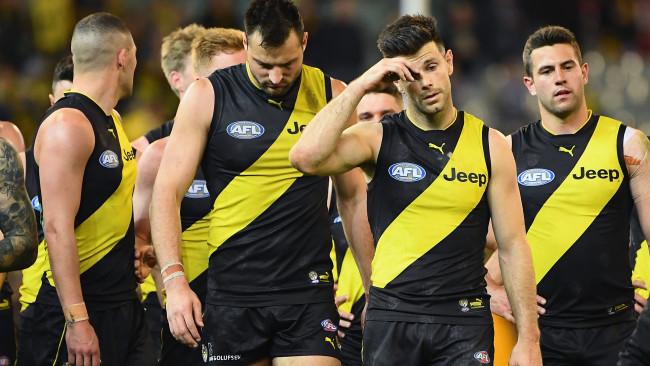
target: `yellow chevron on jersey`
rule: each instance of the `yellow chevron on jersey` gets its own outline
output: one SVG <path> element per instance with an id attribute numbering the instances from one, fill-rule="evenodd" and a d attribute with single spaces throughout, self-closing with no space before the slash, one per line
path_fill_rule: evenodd
<path id="1" fill-rule="evenodd" d="M 47 262 L 46 252 L 43 240 L 38 245 L 36 262 L 22 271 L 22 282 L 19 290 L 20 296 L 19 300 L 21 305 L 21 312 L 26 310 L 28 306 L 35 302 L 42 283 L 42 276 L 47 267 Z"/>
<path id="2" fill-rule="evenodd" d="M 571 247 L 589 227 L 620 187 L 624 176 L 618 159 L 617 146 L 617 138 L 620 122 L 607 117 L 601 116 L 591 138 L 582 155 L 571 172 L 544 204 L 536 216 L 527 233 L 527 237 L 531 248 L 535 271 L 536 283 L 541 281 L 555 264 Z M 610 172 L 618 171 L 618 179 L 577 179 L 587 171 L 592 170 L 597 172 L 604 170 Z"/>
<path id="3" fill-rule="evenodd" d="M 338 282 L 339 274 L 339 269 L 337 265 L 337 259 L 336 248 L 335 243 L 333 238 L 332 241 L 332 248 L 330 252 L 330 259 L 333 265 L 332 272 L 334 284 Z"/>
<path id="4" fill-rule="evenodd" d="M 343 295 L 347 296 L 347 300 L 339 306 L 340 310 L 348 313 L 352 312 L 352 308 L 356 302 L 364 296 L 364 290 L 361 275 L 355 260 L 349 248 L 348 248 L 345 253 L 343 261 L 341 265 L 341 270 L 338 282 L 337 295 Z"/>
<path id="5" fill-rule="evenodd" d="M 132 201 L 136 175 L 136 164 L 129 140 L 115 111 L 111 113 L 122 152 L 122 176 L 120 184 L 113 194 L 91 215 L 75 228 L 75 237 L 77 244 L 80 266 L 80 274 L 91 268 L 107 254 L 125 237 L 132 220 Z M 47 277 L 50 284 L 54 287 L 54 282 L 48 261 Z"/>
<path id="6" fill-rule="evenodd" d="M 301 135 L 289 133 L 295 121 L 300 125 L 308 125 L 315 114 L 327 104 L 324 74 L 318 69 L 303 65 L 301 79 L 297 98 L 294 109 L 289 117 L 283 130 L 266 152 L 262 155 L 249 167 L 232 180 L 216 198 L 210 216 L 211 223 L 208 242 L 210 249 L 210 255 L 227 240 L 252 222 L 285 193 L 294 182 L 303 174 L 291 166 L 288 158 L 289 152 Z"/>
<path id="7" fill-rule="evenodd" d="M 446 180 L 443 176 L 452 176 L 452 169 L 488 175 L 483 146 L 483 122 L 468 113 L 465 113 L 465 122 L 455 149 L 449 161 L 430 186 L 424 191 L 390 223 L 377 242 L 376 253 L 372 263 L 372 283 L 374 287 L 384 288 L 410 265 L 434 247 L 456 229 L 477 206 L 484 194 L 487 185 L 467 185 L 455 180 Z"/>

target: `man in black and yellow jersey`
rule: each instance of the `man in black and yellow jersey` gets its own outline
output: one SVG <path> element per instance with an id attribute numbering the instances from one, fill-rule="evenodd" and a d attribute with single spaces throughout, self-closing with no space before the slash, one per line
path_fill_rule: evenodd
<path id="1" fill-rule="evenodd" d="M 519 130 L 509 138 L 517 165 L 517 178 L 523 203 L 527 236 L 532 249 L 537 289 L 543 304 L 540 310 L 541 348 L 545 365 L 614 365 L 623 344 L 634 328 L 634 298 L 629 257 L 630 214 L 633 204 L 637 209 L 643 231 L 650 234 L 650 207 L 645 200 L 650 198 L 650 173 L 647 160 L 648 140 L 644 134 L 611 118 L 592 113 L 587 107 L 584 90 L 588 80 L 589 66 L 583 62 L 578 42 L 570 31 L 560 26 L 545 26 L 529 36 L 523 51 L 525 74 L 523 80 L 530 94 L 537 97 L 541 119 Z"/>
<path id="2" fill-rule="evenodd" d="M 330 208 L 330 212 L 332 236 L 335 244 L 338 275 L 337 284 L 337 297 L 341 298 L 343 302 L 338 306 L 340 318 L 339 327 L 339 333 L 341 346 L 342 366 L 349 366 L 361 365 L 362 333 L 362 313 L 366 300 L 361 275 L 344 234 L 343 225 L 336 206 L 336 200 L 333 199 Z M 397 113 L 403 110 L 402 96 L 394 85 L 390 84 L 384 89 L 367 93 L 361 100 L 356 109 L 357 122 L 378 123 L 384 115 Z"/>
<path id="3" fill-rule="evenodd" d="M 50 108 L 45 115 L 35 137 L 34 152 L 42 209 L 47 263 L 42 278 L 42 284 L 34 303 L 34 321 L 33 338 L 35 363 L 59 365 L 65 362 L 76 365 L 107 365 L 153 365 L 143 318 L 143 309 L 136 296 L 135 289 L 132 196 L 136 175 L 135 155 L 123 130 L 119 116 L 113 110 L 119 99 L 131 94 L 136 63 L 136 48 L 129 30 L 119 18 L 107 13 L 94 13 L 80 20 L 74 28 L 71 44 L 74 66 L 73 89 Z"/>
<path id="4" fill-rule="evenodd" d="M 181 246 L 182 260 L 190 287 L 196 294 L 203 306 L 207 288 L 208 246 L 209 215 L 213 201 L 210 196 L 202 169 L 199 168 L 181 203 L 180 214 L 182 232 L 181 236 L 182 242 Z M 215 28 L 208 28 L 192 41 L 192 66 L 197 77 L 207 77 L 216 70 L 245 62 L 245 53 L 243 49 L 243 32 L 235 29 Z M 138 162 L 138 174 L 134 197 L 134 207 L 136 239 L 151 243 L 151 235 L 149 217 L 149 211 L 153 186 L 168 137 L 163 135 L 163 138 L 153 141 L 142 154 Z M 170 332 L 167 322 L 162 323 L 162 334 L 158 331 L 158 336 L 162 343 L 159 365 L 204 365 L 200 348 L 191 348 L 175 340 Z M 236 53 L 240 57 L 233 57 Z"/>
<path id="5" fill-rule="evenodd" d="M 484 279 L 483 257 L 488 221 L 492 217 L 502 250 L 501 258 L 507 269 L 504 273 L 518 323 L 519 339 L 511 358 L 511 364 L 540 365 L 533 280 L 516 183 L 513 159 L 503 136 L 469 113 L 457 111 L 452 102 L 450 79 L 453 69 L 453 56 L 451 50 L 445 50 L 433 18 L 422 16 L 403 16 L 385 29 L 379 37 L 378 45 L 385 58 L 367 71 L 317 115 L 293 149 L 289 158 L 299 169 L 310 174 L 334 174 L 361 166 L 368 179 L 368 214 L 376 245 L 363 342 L 363 361 L 369 365 L 423 365 L 490 364 L 492 360 L 493 329 Z M 380 124 L 359 124 L 346 129 L 346 122 L 365 93 L 395 80 L 404 97 L 407 111 L 385 117 Z M 362 263 L 370 258 L 361 257 L 357 260 Z"/>
<path id="6" fill-rule="evenodd" d="M 327 208 L 328 178 L 304 175 L 292 167 L 288 159 L 289 151 L 313 116 L 324 106 L 341 83 L 327 77 L 321 70 L 301 64 L 307 39 L 297 7 L 290 0 L 256 0 L 251 3 L 245 15 L 247 64 L 225 68 L 194 82 L 181 101 L 155 184 L 151 209 L 152 236 L 164 279 L 167 296 L 166 310 L 171 332 L 177 339 L 191 346 L 200 346 L 206 364 L 338 365 L 337 312 L 334 302 L 332 264 L 329 254 L 332 247 Z M 210 215 L 208 285 L 202 334 L 197 329 L 203 325 L 200 302 L 189 286 L 179 256 L 181 226 L 178 217 L 179 203 L 189 187 L 200 162 L 213 203 Z M 342 217 L 357 227 L 349 237 L 354 243 L 358 233 L 367 241 L 371 241 L 365 211 L 365 187 L 362 176 L 354 174 L 335 178 Z"/>

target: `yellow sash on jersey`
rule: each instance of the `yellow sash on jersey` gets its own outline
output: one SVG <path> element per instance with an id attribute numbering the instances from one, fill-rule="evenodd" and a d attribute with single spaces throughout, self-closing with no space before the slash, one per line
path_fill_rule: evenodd
<path id="1" fill-rule="evenodd" d="M 470 114 L 465 112 L 463 128 L 452 156 L 440 174 L 409 206 L 404 209 L 386 229 L 378 240 L 376 253 L 372 263 L 372 284 L 376 287 L 383 288 L 409 266 L 439 243 L 455 230 L 476 207 L 483 196 L 487 186 L 468 182 L 450 181 L 443 178 L 444 175 L 451 176 L 451 169 L 454 168 L 458 171 L 488 175 L 483 146 L 483 122 Z"/>
<path id="2" fill-rule="evenodd" d="M 617 139 L 620 122 L 606 117 L 600 116 L 596 128 L 582 155 L 570 173 L 539 211 L 527 233 L 527 237 L 531 248 L 537 285 L 541 281 L 554 265 L 569 249 L 589 227 L 617 191 L 623 180 L 623 173 L 618 159 L 617 146 Z M 598 176 L 598 172 L 604 169 L 606 171 L 618 171 L 618 179 L 603 178 Z M 581 176 L 587 170 L 596 170 L 596 178 L 590 179 L 584 178 L 577 180 L 574 175 Z"/>
<path id="3" fill-rule="evenodd" d="M 79 225 L 75 229 L 75 234 L 80 264 L 80 274 L 91 268 L 110 252 L 125 236 L 130 226 L 133 210 L 132 201 L 136 175 L 136 162 L 132 155 L 132 148 L 117 114 L 114 110 L 111 115 L 114 123 L 121 150 L 121 159 L 123 163 L 122 172 L 122 178 L 120 184 L 112 195 L 94 212 Z M 48 261 L 47 277 L 50 284 L 54 287 L 54 282 Z"/>
<path id="4" fill-rule="evenodd" d="M 324 74 L 318 69 L 303 65 L 301 81 L 295 106 L 282 131 L 271 146 L 249 167 L 232 180 L 216 198 L 210 216 L 210 229 L 208 243 L 210 250 L 210 255 L 232 236 L 250 224 L 284 194 L 295 181 L 303 174 L 291 166 L 288 158 L 289 152 L 301 134 L 292 134 L 288 132 L 296 121 L 301 125 L 308 125 L 317 112 L 327 104 Z"/>

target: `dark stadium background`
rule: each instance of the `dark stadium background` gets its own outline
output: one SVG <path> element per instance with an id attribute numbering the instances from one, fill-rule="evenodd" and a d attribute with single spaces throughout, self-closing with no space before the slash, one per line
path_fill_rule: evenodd
<path id="1" fill-rule="evenodd" d="M 453 49 L 455 56 L 454 92 L 456 105 L 473 113 L 506 133 L 537 118 L 535 100 L 527 94 L 521 82 L 522 69 L 520 55 L 526 36 L 539 26 L 551 23 L 567 26 L 575 32 L 591 67 L 591 75 L 587 93 L 590 107 L 599 113 L 608 114 L 650 133 L 650 0 L 467 0 L 299 0 L 299 4 L 310 39 L 306 54 L 306 63 L 321 67 L 333 76 L 348 82 L 380 57 L 374 42 L 381 29 L 403 11 L 424 9 L 438 18 L 447 45 Z M 240 27 L 248 0 L 0 0 L 0 120 L 15 121 L 23 131 L 29 145 L 38 120 L 47 107 L 51 76 L 55 62 L 69 50 L 70 31 L 77 20 L 94 11 L 109 11 L 125 19 L 134 36 L 138 49 L 138 65 L 133 97 L 123 101 L 117 108 L 124 118 L 127 131 L 132 139 L 173 116 L 178 101 L 167 85 L 160 69 L 159 52 L 162 37 L 176 28 L 194 22 L 207 26 Z"/>

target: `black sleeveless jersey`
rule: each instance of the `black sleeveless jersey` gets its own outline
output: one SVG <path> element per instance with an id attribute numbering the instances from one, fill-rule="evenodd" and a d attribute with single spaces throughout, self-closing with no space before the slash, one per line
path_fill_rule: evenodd
<path id="1" fill-rule="evenodd" d="M 211 214 L 208 244 L 210 252 L 207 303 L 257 306 L 332 301 L 332 263 L 329 256 L 332 246 L 326 202 L 328 186 L 327 177 L 306 176 L 291 166 L 288 157 L 289 151 L 298 139 L 302 130 L 331 97 L 331 84 L 329 78 L 316 68 L 303 66 L 301 74 L 285 97 L 279 100 L 271 99 L 257 87 L 246 65 L 239 65 L 214 72 L 209 78 L 215 90 L 215 107 L 202 163 L 208 189 L 214 200 Z"/>
<path id="2" fill-rule="evenodd" d="M 155 142 L 157 140 L 161 139 L 170 135 L 172 130 L 174 121 L 173 120 L 169 120 L 157 127 L 152 129 L 144 135 L 148 142 L 151 143 Z"/>
<path id="3" fill-rule="evenodd" d="M 80 205 L 74 221 L 74 229 L 80 263 L 80 279 L 84 302 L 107 305 L 136 299 L 136 283 L 133 266 L 134 246 L 133 203 L 132 199 L 136 174 L 135 153 L 123 129 L 119 118 L 115 112 L 110 116 L 105 115 L 102 109 L 89 97 L 77 92 L 69 92 L 50 108 L 43 119 L 59 109 L 66 108 L 78 109 L 85 115 L 93 129 L 95 140 L 94 148 L 85 167 L 81 192 Z M 59 304 L 48 256 L 47 247 L 47 240 L 45 240 L 45 274 L 36 301 L 53 304 Z M 35 172 L 39 177 L 39 168 L 37 164 Z M 43 212 L 43 216 L 47 218 L 48 212 Z"/>
<path id="4" fill-rule="evenodd" d="M 489 128 L 469 113 L 459 112 L 453 124 L 445 130 L 423 131 L 410 122 L 405 112 L 387 116 L 382 120 L 383 136 L 373 179 L 369 184 L 368 201 L 368 214 L 376 246 L 372 272 L 372 285 L 367 319 L 456 324 L 491 324 L 489 298 L 486 292 L 484 279 L 483 252 L 490 214 L 486 194 L 490 173 L 490 163 L 488 139 Z"/>
<path id="5" fill-rule="evenodd" d="M 512 150 L 516 161 L 519 186 L 523 204 L 528 241 L 531 247 L 538 293 L 547 299 L 546 313 L 540 317 L 540 324 L 569 328 L 599 326 L 632 319 L 633 290 L 631 284 L 631 268 L 628 257 L 630 227 L 629 222 L 632 204 L 627 170 L 624 162 L 623 145 L 625 126 L 618 121 L 594 114 L 576 134 L 554 135 L 547 131 L 539 121 L 524 127 L 512 135 Z"/>

